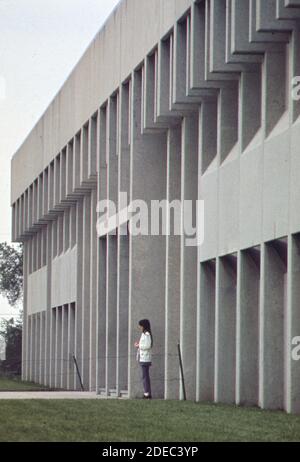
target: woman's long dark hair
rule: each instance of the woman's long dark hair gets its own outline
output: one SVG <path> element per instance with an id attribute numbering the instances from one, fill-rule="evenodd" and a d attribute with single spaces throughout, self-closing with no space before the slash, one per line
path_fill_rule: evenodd
<path id="1" fill-rule="evenodd" d="M 142 328 L 143 326 L 144 332 L 149 332 L 149 333 L 151 337 L 151 348 L 153 345 L 153 334 L 152 336 L 150 321 L 147 319 L 142 319 L 144 320 L 140 320 L 139 323 L 139 324 Z"/>

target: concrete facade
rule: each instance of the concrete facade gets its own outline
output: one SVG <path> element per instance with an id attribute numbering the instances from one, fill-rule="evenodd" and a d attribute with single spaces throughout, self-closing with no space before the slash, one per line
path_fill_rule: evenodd
<path id="1" fill-rule="evenodd" d="M 133 398 L 141 395 L 141 383 L 133 345 L 138 336 L 137 323 L 142 317 L 151 319 L 154 335 L 152 378 L 154 397 L 180 400 L 183 396 L 176 345 L 181 344 L 187 399 L 251 405 L 300 413 L 300 362 L 292 358 L 292 341 L 300 332 L 300 246 L 299 183 L 300 103 L 292 98 L 293 77 L 300 75 L 300 0 L 123 0 L 94 40 L 58 94 L 12 160 L 12 182 L 13 240 L 24 242 L 24 307 L 23 378 L 59 388 L 80 389 L 72 357 L 76 357 L 85 389 L 107 396 L 126 396 Z M 198 247 L 186 247 L 185 234 L 168 236 L 96 235 L 97 201 L 110 198 L 120 207 L 120 192 L 127 192 L 129 200 L 142 199 L 148 204 L 154 200 L 205 200 L 204 243 Z M 181 228 L 185 211 L 181 209 Z"/>

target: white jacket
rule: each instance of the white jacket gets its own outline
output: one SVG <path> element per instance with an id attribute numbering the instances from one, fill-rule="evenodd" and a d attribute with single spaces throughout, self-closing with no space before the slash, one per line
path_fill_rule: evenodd
<path id="1" fill-rule="evenodd" d="M 151 362 L 151 336 L 149 332 L 144 332 L 146 333 L 142 333 L 141 338 L 140 336 L 139 347 L 137 353 L 137 360 L 140 362 Z"/>

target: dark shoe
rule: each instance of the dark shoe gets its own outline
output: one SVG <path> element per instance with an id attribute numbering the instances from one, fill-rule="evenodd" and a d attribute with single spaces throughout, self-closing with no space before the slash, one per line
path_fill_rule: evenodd
<path id="1" fill-rule="evenodd" d="M 146 396 L 145 394 L 143 397 L 143 399 L 152 399 L 152 396 L 150 395 Z"/>

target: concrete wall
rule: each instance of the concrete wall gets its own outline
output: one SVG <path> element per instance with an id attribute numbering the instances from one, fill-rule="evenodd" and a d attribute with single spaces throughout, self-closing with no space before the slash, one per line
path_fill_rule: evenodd
<path id="1" fill-rule="evenodd" d="M 28 290 L 27 295 L 28 315 L 29 315 L 43 311 L 47 310 L 47 269 L 48 268 L 44 267 L 28 276 Z"/>
<path id="2" fill-rule="evenodd" d="M 75 246 L 73 249 L 68 251 L 64 254 L 54 259 L 52 265 L 52 269 L 53 273 L 51 289 L 51 299 L 52 307 L 61 306 L 65 304 L 73 303 L 76 299 L 76 278 L 77 256 L 77 251 Z"/>

